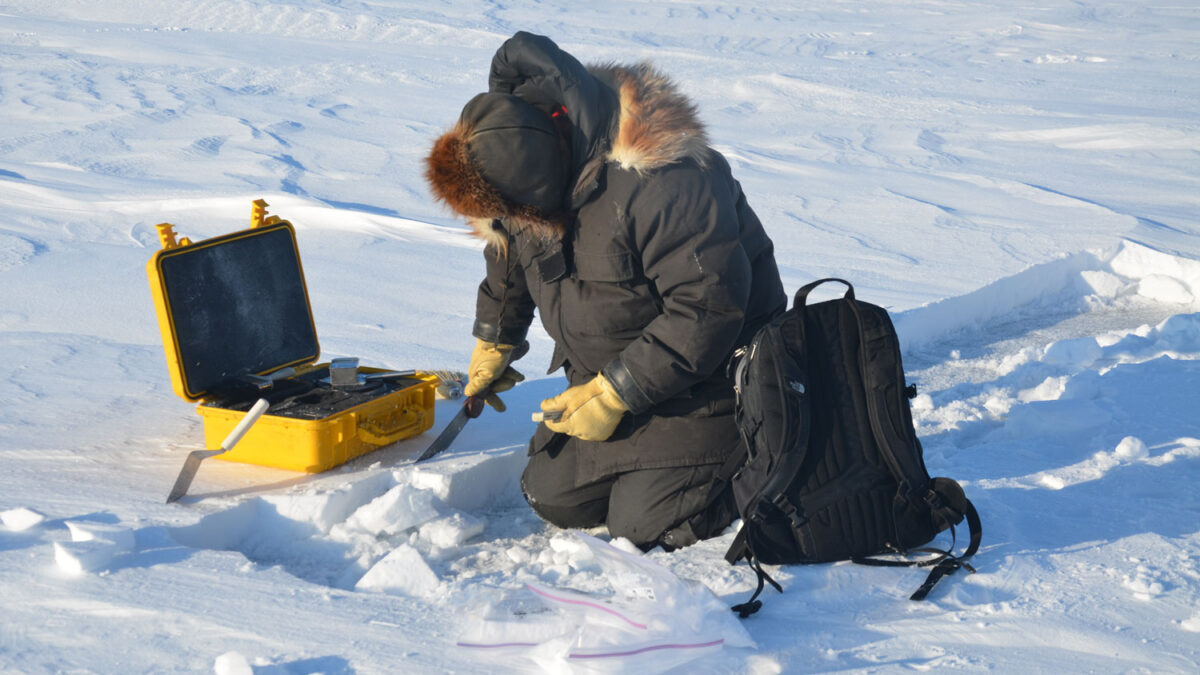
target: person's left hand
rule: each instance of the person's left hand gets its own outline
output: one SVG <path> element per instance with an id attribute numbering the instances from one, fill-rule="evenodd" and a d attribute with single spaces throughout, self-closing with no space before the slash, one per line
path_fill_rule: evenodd
<path id="1" fill-rule="evenodd" d="M 590 441 L 602 441 L 608 439 L 614 432 L 622 416 L 628 409 L 613 387 L 601 373 L 589 382 L 569 388 L 559 395 L 542 401 L 540 408 L 544 413 L 561 412 L 559 419 L 543 422 L 550 430 Z"/>

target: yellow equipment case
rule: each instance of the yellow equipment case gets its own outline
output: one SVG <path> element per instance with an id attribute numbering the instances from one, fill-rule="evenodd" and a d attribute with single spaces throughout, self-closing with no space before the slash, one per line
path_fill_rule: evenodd
<path id="1" fill-rule="evenodd" d="M 257 400 L 265 397 L 271 406 L 234 449 L 218 456 L 222 459 L 312 473 L 323 471 L 369 452 L 428 430 L 433 425 L 436 376 L 429 373 L 357 367 L 357 359 L 335 359 L 333 363 L 318 363 L 319 348 L 294 230 L 290 222 L 265 215 L 266 202 L 257 200 L 252 211 L 251 228 L 201 241 L 177 240 L 170 223 L 157 226 L 164 248 L 153 255 L 147 269 L 174 391 L 187 401 L 200 401 L 197 410 L 203 421 L 206 447 L 217 448 Z"/>

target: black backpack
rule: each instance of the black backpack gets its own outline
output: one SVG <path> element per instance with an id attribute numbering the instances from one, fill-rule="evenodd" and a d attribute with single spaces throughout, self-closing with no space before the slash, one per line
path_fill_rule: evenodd
<path id="1" fill-rule="evenodd" d="M 781 587 L 762 570 L 761 564 L 799 564 L 847 560 L 879 566 L 934 566 L 925 583 L 910 598 L 922 600 L 940 578 L 964 567 L 973 572 L 966 560 L 976 552 L 982 536 L 979 517 L 957 482 L 947 478 L 929 478 L 912 421 L 909 400 L 917 395 L 915 387 L 906 387 L 897 335 L 885 309 L 855 299 L 852 285 L 842 279 L 823 279 L 804 286 L 796 294 L 792 308 L 758 331 L 750 344 L 737 352 L 731 364 L 737 395 L 736 419 L 746 445 L 746 460 L 732 480 L 733 493 L 743 524 L 725 557 L 732 565 L 746 558 L 758 576 L 758 586 L 751 600 L 734 608 L 743 618 L 758 610 L 765 580 L 781 592 Z M 963 554 L 922 547 L 941 531 L 959 524 L 966 517 L 970 530 L 970 543 Z M 835 280 L 849 287 L 843 298 L 806 305 L 807 296 L 818 284 Z M 935 556 L 919 561 L 871 556 L 931 552 Z"/>

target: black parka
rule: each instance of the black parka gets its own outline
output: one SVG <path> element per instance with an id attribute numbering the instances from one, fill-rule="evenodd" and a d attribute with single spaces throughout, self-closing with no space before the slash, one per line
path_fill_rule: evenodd
<path id="1" fill-rule="evenodd" d="M 487 274 L 479 289 L 474 334 L 481 339 L 508 344 L 522 342 L 536 310 L 556 346 L 549 373 L 564 366 L 569 383 L 578 386 L 602 371 L 631 410 L 608 441 L 590 442 L 568 439 L 579 457 L 578 485 L 624 471 L 721 462 L 734 450 L 738 436 L 732 419 L 733 391 L 725 368 L 734 349 L 748 342 L 755 330 L 787 306 L 770 242 L 723 157 L 709 147 L 692 105 L 650 66 L 587 68 L 546 38 L 519 32 L 497 52 L 490 74 L 491 91 L 514 94 L 547 110 L 561 105 L 569 118 L 574 187 L 569 204 L 573 218 L 562 224 L 495 221 L 477 225 L 490 242 L 485 251 Z M 568 441 L 541 426 L 531 443 L 531 454 Z"/>

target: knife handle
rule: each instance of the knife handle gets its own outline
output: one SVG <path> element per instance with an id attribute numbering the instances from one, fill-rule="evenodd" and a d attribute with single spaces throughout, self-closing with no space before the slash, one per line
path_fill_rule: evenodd
<path id="1" fill-rule="evenodd" d="M 466 416 L 471 419 L 479 417 L 485 406 L 485 398 L 490 392 L 490 388 L 480 394 L 468 396 L 464 402 L 463 406 Z"/>

